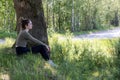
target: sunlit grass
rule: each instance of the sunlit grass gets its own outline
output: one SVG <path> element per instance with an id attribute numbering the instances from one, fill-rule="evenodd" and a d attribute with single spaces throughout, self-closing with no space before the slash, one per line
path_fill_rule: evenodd
<path id="1" fill-rule="evenodd" d="M 56 68 L 52 67 L 44 61 L 40 54 L 38 54 L 34 55 L 30 53 L 28 55 L 20 56 L 22 57 L 17 57 L 15 53 L 11 48 L 11 47 L 15 41 L 15 39 L 11 38 L 5 38 L 6 42 L 4 44 L 0 44 L 0 79 L 5 80 L 2 78 L 8 78 L 11 80 L 119 80 L 119 75 L 120 71 L 119 65 L 120 61 L 118 57 L 119 49 L 120 42 L 119 39 L 114 39 L 110 40 L 106 39 L 102 40 L 98 39 L 88 40 L 75 40 L 71 38 L 72 37 L 68 35 L 70 34 L 66 34 L 64 39 L 58 38 L 62 36 L 57 34 L 53 34 L 55 35 L 50 35 L 49 40 L 50 45 L 51 49 L 51 59 L 59 66 Z"/>
<path id="2" fill-rule="evenodd" d="M 85 40 L 75 40 L 69 37 L 70 38 L 59 39 L 59 36 L 55 35 L 57 36 L 54 35 L 54 37 L 50 38 L 50 44 L 52 48 L 52 53 L 53 51 L 52 57 L 58 62 L 62 63 L 61 67 L 60 68 L 62 69 L 61 73 L 67 74 L 66 77 L 69 80 L 91 80 L 102 79 L 111 80 L 118 79 L 113 75 L 117 74 L 116 69 L 117 71 L 117 67 L 115 65 L 115 55 L 119 53 L 116 53 L 116 45 L 120 43 L 118 43 L 119 39 L 111 39 L 113 40 L 108 39 L 100 40 L 101 39 Z M 95 78 L 95 72 L 92 72 L 98 70 L 97 71 L 96 75 L 99 77 Z M 94 74 L 93 76 L 91 75 Z M 111 76 L 108 76 L 109 75 Z M 75 76 L 77 77 L 74 77 Z"/>

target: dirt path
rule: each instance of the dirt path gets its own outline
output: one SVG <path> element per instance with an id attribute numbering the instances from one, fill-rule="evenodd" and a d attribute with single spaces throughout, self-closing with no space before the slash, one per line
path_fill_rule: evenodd
<path id="1" fill-rule="evenodd" d="M 113 38 L 120 37 L 120 27 L 116 28 L 112 30 L 109 30 L 101 31 L 89 34 L 86 34 L 75 36 L 74 39 L 96 39 L 94 38 L 100 39 Z"/>
<path id="2" fill-rule="evenodd" d="M 5 41 L 6 40 L 0 39 L 0 44 L 3 44 Z"/>
<path id="3" fill-rule="evenodd" d="M 101 31 L 89 34 L 78 35 L 73 37 L 73 39 L 105 39 L 110 38 L 108 39 L 113 38 L 120 37 L 120 27 L 117 27 L 117 28 L 110 30 Z M 2 44 L 6 41 L 4 39 L 0 39 L 0 44 Z M 61 38 L 63 38 L 62 36 Z"/>

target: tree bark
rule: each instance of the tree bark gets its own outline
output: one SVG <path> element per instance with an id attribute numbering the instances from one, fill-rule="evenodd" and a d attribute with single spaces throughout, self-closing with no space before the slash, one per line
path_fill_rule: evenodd
<path id="1" fill-rule="evenodd" d="M 47 28 L 49 24 L 49 11 L 48 0 L 47 0 L 46 4 L 47 12 L 47 18 L 46 16 L 47 20 Z"/>
<path id="2" fill-rule="evenodd" d="M 52 7 L 53 9 L 52 10 L 53 14 L 52 19 L 53 17 L 53 27 L 55 27 L 55 21 L 54 10 L 54 0 L 53 1 Z"/>
<path id="3" fill-rule="evenodd" d="M 58 24 L 59 28 L 58 31 L 62 30 L 61 29 L 61 11 L 60 10 L 61 6 L 60 5 L 61 3 L 59 1 L 59 7 L 58 18 Z"/>
<path id="4" fill-rule="evenodd" d="M 75 28 L 75 19 L 74 15 L 75 17 L 74 12 L 74 0 L 72 2 L 72 13 L 71 11 L 72 16 L 72 20 L 71 27 L 71 31 L 74 32 Z"/>
<path id="5" fill-rule="evenodd" d="M 33 25 L 33 29 L 29 31 L 31 32 L 30 33 L 31 35 L 39 40 L 40 40 L 45 43 L 48 44 L 47 29 L 45 20 L 44 15 L 43 7 L 42 2 L 42 0 L 13 0 L 14 4 L 15 11 L 16 11 L 17 22 L 16 29 L 18 33 L 20 29 L 19 20 L 20 17 L 28 18 L 32 21 Z"/>

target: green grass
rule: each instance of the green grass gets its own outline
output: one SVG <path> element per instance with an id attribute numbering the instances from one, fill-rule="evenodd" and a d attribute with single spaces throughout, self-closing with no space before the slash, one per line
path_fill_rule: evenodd
<path id="1" fill-rule="evenodd" d="M 119 49 L 120 44 L 120 40 L 118 39 L 106 40 L 108 39 L 100 40 L 96 40 L 98 39 L 92 40 L 74 40 L 67 36 L 69 34 L 66 34 L 67 38 L 65 39 L 58 39 L 59 35 L 54 34 L 49 37 L 49 39 L 51 50 L 51 58 L 57 65 L 58 63 L 58 68 L 54 68 L 48 65 L 43 59 L 40 54 L 38 54 L 34 55 L 30 53 L 30 54 L 19 57 L 16 56 L 14 52 L 11 48 L 12 44 L 14 43 L 15 39 L 11 38 L 4 38 L 6 39 L 6 43 L 4 44 L 0 44 L 0 79 L 5 80 L 2 78 L 8 78 L 11 80 L 119 80 L 120 70 L 120 47 Z"/>
<path id="2" fill-rule="evenodd" d="M 5 31 L 1 30 L 0 31 L 0 39 L 2 39 L 8 37 L 15 38 L 16 36 L 16 32 L 14 30 L 13 32 L 7 31 L 3 30 Z"/>
<path id="3" fill-rule="evenodd" d="M 118 46 L 116 45 L 118 44 L 117 41 L 118 41 L 117 39 L 113 40 L 92 40 L 94 41 L 88 40 L 82 40 L 77 41 L 69 39 L 63 40 L 56 39 L 52 37 L 53 38 L 50 38 L 55 40 L 50 40 L 52 44 L 51 45 L 53 53 L 52 57 L 58 62 L 60 62 L 60 65 L 63 65 L 59 68 L 61 68 L 61 73 L 65 75 L 66 75 L 66 80 L 68 77 L 68 80 L 116 80 L 120 79 L 115 76 L 116 74 L 117 76 L 119 69 L 117 65 L 116 67 L 116 53 L 117 55 L 116 51 L 117 51 L 120 49 L 116 50 Z"/>

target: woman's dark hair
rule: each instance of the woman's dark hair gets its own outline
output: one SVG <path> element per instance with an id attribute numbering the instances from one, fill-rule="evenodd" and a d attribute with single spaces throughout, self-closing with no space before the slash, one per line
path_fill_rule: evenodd
<path id="1" fill-rule="evenodd" d="M 30 20 L 22 17 L 21 16 L 20 21 L 22 29 L 26 29 L 26 27 L 24 26 L 28 25 L 29 21 L 30 23 Z"/>

